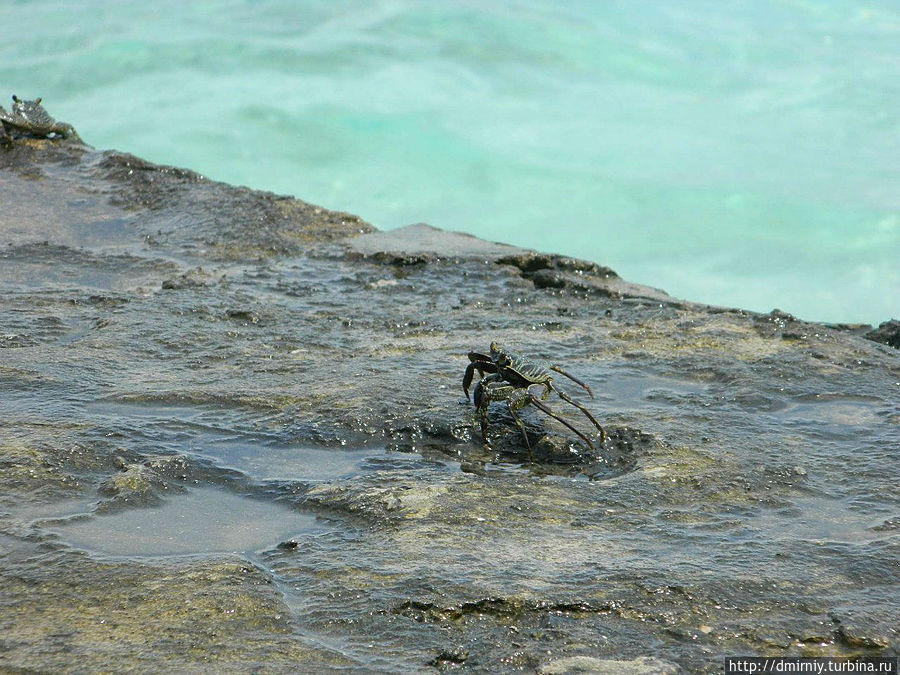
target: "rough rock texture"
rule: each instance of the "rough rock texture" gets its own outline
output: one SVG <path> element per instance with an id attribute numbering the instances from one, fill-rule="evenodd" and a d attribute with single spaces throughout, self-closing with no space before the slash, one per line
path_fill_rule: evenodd
<path id="1" fill-rule="evenodd" d="M 868 332 L 863 336 L 868 339 L 888 345 L 896 349 L 900 349 L 900 321 L 893 319 L 882 323 L 875 329 Z"/>
<path id="2" fill-rule="evenodd" d="M 67 141 L 21 139 L 0 155 L 0 666 L 15 671 L 146 671 L 421 672 L 424 668 L 486 672 L 721 672 L 722 656 L 738 654 L 893 655 L 900 645 L 900 505 L 895 480 L 900 440 L 900 361 L 896 350 L 848 330 L 807 322 L 777 311 L 763 315 L 690 303 L 626 281 L 596 263 L 522 250 L 420 225 L 382 234 L 358 218 L 276 195 L 211 182 L 194 173 Z M 460 386 L 469 350 L 485 351 L 491 339 L 564 368 L 592 385 L 593 401 L 561 377 L 556 382 L 593 411 L 610 435 L 592 450 L 562 425 L 532 409 L 522 411 L 533 453 L 501 404 L 491 411 L 487 449 Z M 145 554 L 154 532 L 119 530 L 132 513 L 183 516 L 190 555 Z M 233 503 L 312 517 L 315 524 L 289 532 L 273 530 L 266 546 L 251 545 L 263 527 Z M 574 407 L 552 397 L 547 403 L 587 433 L 591 427 Z"/>

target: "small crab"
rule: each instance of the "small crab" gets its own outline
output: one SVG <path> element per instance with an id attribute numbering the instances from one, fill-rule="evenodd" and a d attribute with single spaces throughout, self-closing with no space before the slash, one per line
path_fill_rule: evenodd
<path id="1" fill-rule="evenodd" d="M 585 389 L 593 399 L 593 394 L 589 386 L 555 365 L 545 367 L 516 354 L 502 349 L 496 342 L 491 342 L 489 355 L 471 351 L 468 355 L 470 362 L 466 369 L 462 383 L 464 392 L 469 400 L 469 389 L 477 369 L 482 378 L 477 382 L 473 391 L 477 414 L 481 424 L 482 435 L 485 445 L 489 445 L 487 430 L 489 404 L 495 401 L 505 401 L 511 415 L 521 431 L 530 452 L 531 447 L 524 424 L 516 412 L 530 404 L 557 420 L 575 433 L 594 449 L 591 439 L 576 428 L 568 421 L 556 413 L 545 403 L 551 391 L 555 392 L 561 399 L 579 409 L 599 431 L 601 445 L 606 439 L 606 432 L 588 409 L 554 386 L 551 371 L 559 373 Z M 539 398 L 529 390 L 534 386 L 542 386 L 544 390 Z"/>
<path id="2" fill-rule="evenodd" d="M 42 99 L 38 98 L 34 100 L 23 100 L 14 95 L 12 97 L 13 103 L 11 113 L 0 105 L 0 145 L 12 145 L 11 131 L 23 132 L 38 137 L 46 137 L 52 134 L 57 134 L 65 138 L 71 137 L 78 138 L 78 134 L 72 125 L 56 121 L 45 109 L 41 104 Z"/>

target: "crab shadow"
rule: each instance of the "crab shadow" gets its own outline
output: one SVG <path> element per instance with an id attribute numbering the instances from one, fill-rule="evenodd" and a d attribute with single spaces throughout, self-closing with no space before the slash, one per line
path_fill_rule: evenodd
<path id="1" fill-rule="evenodd" d="M 469 443 L 459 450 L 463 470 L 480 473 L 479 467 L 496 466 L 522 468 L 536 474 L 547 475 L 579 476 L 594 480 L 608 479 L 634 471 L 641 456 L 647 454 L 655 440 L 652 435 L 630 427 L 607 427 L 607 437 L 603 443 L 595 436 L 592 448 L 580 439 L 550 431 L 526 422 L 530 449 L 512 419 L 502 419 L 502 413 L 491 427 L 490 448 L 480 443 L 480 435 L 476 432 Z"/>
<path id="2" fill-rule="evenodd" d="M 597 434 L 591 438 L 593 447 L 565 429 L 546 424 L 542 418 L 531 415 L 522 416 L 529 443 L 507 410 L 491 410 L 487 445 L 483 441 L 478 422 L 469 414 L 431 416 L 423 420 L 405 420 L 384 429 L 388 452 L 417 453 L 438 462 L 459 461 L 462 472 L 481 474 L 496 470 L 525 471 L 538 475 L 555 475 L 600 480 L 612 478 L 635 471 L 642 457 L 653 453 L 652 447 L 660 442 L 655 437 L 636 428 L 606 426 L 607 438 L 601 443 Z"/>

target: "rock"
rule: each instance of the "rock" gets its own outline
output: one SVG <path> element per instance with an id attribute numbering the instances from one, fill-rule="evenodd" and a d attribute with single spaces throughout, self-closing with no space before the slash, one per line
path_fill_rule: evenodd
<path id="1" fill-rule="evenodd" d="M 875 329 L 868 332 L 864 335 L 867 339 L 886 344 L 896 349 L 900 349 L 900 321 L 893 319 L 881 324 Z"/>
<path id="2" fill-rule="evenodd" d="M 889 654 L 897 649 L 895 509 L 896 355 L 852 328 L 829 327 L 775 311 L 765 315 L 683 301 L 623 279 L 605 265 L 515 248 L 421 225 L 380 233 L 359 218 L 277 195 L 219 184 L 192 172 L 60 139 L 19 138 L 0 154 L 0 439 L 0 627 L 4 667 L 15 670 L 201 670 L 288 669 L 417 672 L 424 668 L 572 672 L 708 671 L 718 655 L 813 649 L 830 655 Z M 310 529 L 277 532 L 263 549 L 220 556 L 123 558 L 76 548 L 47 519 L 91 518 L 101 534 L 108 512 L 133 508 L 152 522 L 160 499 L 169 503 L 200 491 L 229 493 L 214 503 L 243 505 L 202 523 L 206 542 L 224 538 L 222 527 L 254 529 L 249 501 L 271 502 L 276 512 L 302 511 Z M 561 377 L 553 381 L 594 414 L 610 436 L 592 449 L 569 428 L 530 405 L 519 412 L 532 450 L 504 404 L 490 407 L 488 448 L 460 385 L 471 351 L 485 352 L 494 339 L 540 363 L 555 364 L 591 385 L 594 397 Z M 586 434 L 591 426 L 576 408 L 551 393 L 545 404 Z"/>
<path id="3" fill-rule="evenodd" d="M 484 259 L 495 260 L 504 256 L 524 254 L 524 249 L 504 244 L 488 242 L 465 233 L 444 231 L 424 223 L 417 223 L 385 232 L 371 232 L 354 238 L 348 242 L 349 250 L 377 260 L 397 264 L 411 264 L 403 261 L 418 261 L 422 263 L 438 259 Z"/>
<path id="4" fill-rule="evenodd" d="M 610 268 L 586 261 L 556 255 L 527 252 L 520 254 L 508 255 L 496 260 L 500 264 L 511 265 L 519 269 L 524 277 L 533 282 L 536 288 L 567 289 L 617 298 L 640 298 L 668 303 L 677 302 L 663 291 L 624 281 Z"/>
<path id="5" fill-rule="evenodd" d="M 469 657 L 469 652 L 461 648 L 451 650 L 442 651 L 433 659 L 427 664 L 433 667 L 439 668 L 449 666 L 458 666 L 466 663 Z"/>

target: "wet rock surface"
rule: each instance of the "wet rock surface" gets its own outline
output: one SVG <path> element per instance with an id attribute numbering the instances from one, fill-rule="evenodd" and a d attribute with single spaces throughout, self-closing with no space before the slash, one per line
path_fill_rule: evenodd
<path id="1" fill-rule="evenodd" d="M 894 655 L 900 643 L 900 504 L 894 475 L 900 446 L 900 361 L 897 350 L 854 332 L 807 322 L 777 311 L 765 315 L 693 304 L 626 281 L 602 265 L 485 242 L 421 225 L 381 234 L 360 219 L 280 196 L 211 182 L 196 174 L 65 140 L 19 139 L 0 155 L 0 584 L 0 662 L 5 668 L 64 672 L 115 669 L 420 672 L 424 669 L 563 672 L 720 672 L 725 655 Z M 460 389 L 468 351 L 485 351 L 493 339 L 590 382 L 597 398 L 556 382 L 591 410 L 610 434 L 592 450 L 561 424 L 531 408 L 521 411 L 533 452 L 502 404 L 491 409 L 489 450 Z M 202 530 L 161 528 L 158 550 L 146 530 L 155 513 L 169 522 L 190 514 L 210 514 Z M 576 409 L 553 397 L 547 403 L 587 433 L 590 427 Z M 281 512 L 297 519 L 293 531 L 271 529 Z"/>
<path id="2" fill-rule="evenodd" d="M 881 324 L 876 328 L 866 333 L 865 337 L 874 341 L 886 344 L 900 350 L 900 321 L 892 319 Z"/>

